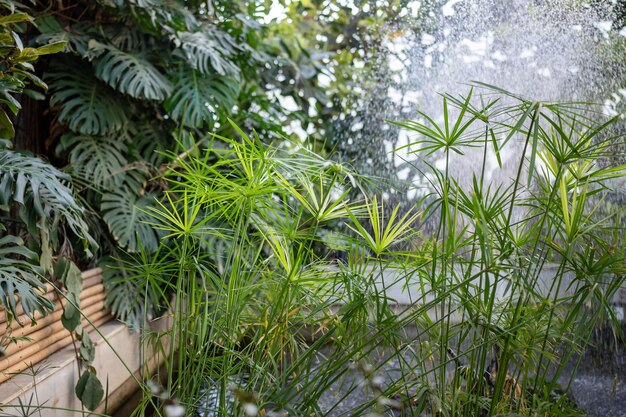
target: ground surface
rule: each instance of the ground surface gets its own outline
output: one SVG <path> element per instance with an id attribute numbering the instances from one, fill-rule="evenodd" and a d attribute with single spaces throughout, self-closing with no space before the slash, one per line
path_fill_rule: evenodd
<path id="1" fill-rule="evenodd" d="M 587 351 L 581 362 L 581 366 L 573 380 L 571 386 L 572 395 L 578 405 L 593 417 L 626 417 L 626 348 L 622 345 L 617 347 L 609 334 L 601 334 L 593 340 L 594 346 Z"/>
<path id="2" fill-rule="evenodd" d="M 588 349 L 583 357 L 577 373 L 572 380 L 570 387 L 570 395 L 578 405 L 584 411 L 591 417 L 626 417 L 626 347 L 617 345 L 610 338 L 606 342 L 600 337 L 593 342 L 596 347 Z M 373 397 L 361 370 L 355 369 L 342 382 L 326 392 L 320 402 L 320 408 L 325 411 L 330 411 L 329 417 L 349 417 L 349 411 Z M 392 358 L 381 366 L 377 373 L 387 379 L 392 379 L 395 373 L 393 369 L 397 367 L 397 360 Z M 564 387 L 567 383 L 574 368 L 570 365 L 560 381 Z M 388 411 L 383 415 L 396 416 L 400 414 Z M 353 390 L 345 397 L 347 391 Z"/>
<path id="3" fill-rule="evenodd" d="M 584 356 L 576 375 L 572 380 L 570 387 L 570 395 L 582 410 L 586 412 L 591 417 L 626 417 L 626 350 L 623 346 L 618 348 L 612 343 L 608 346 L 603 346 L 602 340 L 598 340 L 595 348 L 589 349 Z M 356 366 L 321 396 L 319 403 L 320 409 L 329 417 L 350 417 L 355 409 L 374 398 L 370 381 L 365 375 L 361 367 Z M 382 377 L 385 384 L 398 377 L 398 358 L 386 358 L 382 355 L 373 358 L 372 362 L 378 367 L 372 374 Z M 403 414 L 387 407 L 377 410 L 384 416 L 400 416 Z M 206 393 L 205 401 L 212 404 L 216 399 L 216 391 L 209 389 Z M 560 381 L 564 387 L 567 383 L 574 366 L 569 366 Z M 209 412 L 202 417 L 212 417 L 215 415 Z M 402 359 L 411 362 L 413 358 L 407 357 Z M 319 365 L 324 366 L 320 361 Z"/>
<path id="4" fill-rule="evenodd" d="M 594 346 L 587 350 L 580 363 L 578 371 L 571 381 L 569 395 L 590 417 L 626 417 L 626 348 L 615 344 L 611 335 L 597 334 L 592 342 Z M 374 398 L 371 381 L 373 376 L 379 376 L 384 385 L 399 378 L 398 363 L 400 359 L 410 364 L 417 360 L 407 351 L 407 355 L 401 358 L 394 357 L 388 358 L 384 353 L 371 355 L 370 362 L 376 369 L 372 370 L 369 380 L 362 366 L 356 365 L 349 372 L 322 395 L 318 403 L 321 411 L 329 417 L 351 417 L 356 409 Z M 412 415 L 408 413 L 404 414 L 386 407 L 375 409 L 370 408 L 369 411 L 375 411 L 384 416 L 393 416 Z M 567 386 L 573 371 L 573 365 L 569 365 L 559 381 L 562 386 Z M 216 390 L 207 390 L 205 399 L 209 404 L 216 400 Z M 316 366 L 323 367 L 325 362 L 321 359 Z M 215 415 L 209 412 L 201 417 L 212 417 Z"/>

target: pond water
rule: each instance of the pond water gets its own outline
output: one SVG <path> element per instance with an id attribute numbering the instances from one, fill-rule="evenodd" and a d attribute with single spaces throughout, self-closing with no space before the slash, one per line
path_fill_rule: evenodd
<path id="1" fill-rule="evenodd" d="M 565 372 L 558 382 L 564 387 L 570 384 L 568 395 L 577 405 L 581 409 L 591 417 L 626 417 L 626 347 L 615 343 L 609 331 L 598 331 L 592 345 L 583 356 L 575 376 L 569 381 L 574 370 L 572 365 L 566 367 Z M 372 399 L 373 395 L 363 382 L 363 374 L 360 370 L 355 369 L 322 396 L 320 403 L 321 409 L 329 412 L 328 417 L 348 417 L 352 411 L 366 400 Z M 391 380 L 398 377 L 398 358 L 389 358 L 380 364 L 380 368 L 375 372 L 386 380 Z M 387 415 L 399 416 L 407 414 L 387 409 Z M 413 358 L 404 358 L 409 362 Z M 622 328 L 626 331 L 626 324 Z"/>
<path id="2" fill-rule="evenodd" d="M 626 417 L 626 349 L 623 344 L 616 343 L 610 330 L 598 330 L 594 336 L 593 343 L 584 356 L 579 368 L 571 382 L 571 388 L 572 396 L 580 407 L 594 417 Z M 626 325 L 622 325 L 622 331 L 626 331 Z M 566 383 L 567 378 L 563 377 L 562 383 Z"/>
<path id="3" fill-rule="evenodd" d="M 626 417 L 626 349 L 624 345 L 616 344 L 611 329 L 596 330 L 590 346 L 583 356 L 577 371 L 573 377 L 574 364 L 567 365 L 559 382 L 562 387 L 570 386 L 567 391 L 568 397 L 574 401 L 578 407 L 591 417 Z M 362 366 L 354 364 L 349 371 L 320 396 L 318 405 L 326 417 L 350 417 L 365 403 L 376 398 Z M 405 357 L 387 356 L 384 349 L 376 349 L 369 355 L 369 361 L 375 369 L 371 370 L 370 383 L 373 377 L 377 377 L 384 386 L 390 382 L 401 378 L 400 361 L 410 364 L 416 361 L 415 357 L 408 349 Z M 399 397 L 391 398 L 393 403 L 407 407 L 402 411 L 388 406 L 375 410 L 386 416 L 401 416 L 410 415 L 410 404 Z M 217 406 L 218 390 L 210 387 L 205 392 L 200 404 L 210 410 Z M 323 367 L 325 355 L 329 354 L 333 347 L 328 345 L 322 352 L 316 366 Z M 197 412 L 197 417 L 217 417 L 216 413 L 212 411 Z M 232 407 L 234 399 L 230 393 L 227 397 Z M 626 332 L 626 322 L 622 327 Z"/>

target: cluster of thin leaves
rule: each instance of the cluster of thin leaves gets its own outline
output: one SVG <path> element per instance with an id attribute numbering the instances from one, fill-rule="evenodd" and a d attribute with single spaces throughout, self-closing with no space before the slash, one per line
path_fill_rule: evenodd
<path id="1" fill-rule="evenodd" d="M 614 319 L 611 298 L 624 283 L 624 240 L 613 224 L 621 212 L 597 215 L 603 196 L 624 173 L 624 167 L 605 164 L 606 148 L 619 139 L 592 106 L 574 103 L 537 103 L 482 85 L 491 101 L 477 110 L 472 93 L 463 98 L 444 96 L 444 122 L 439 126 L 430 119 L 402 124 L 417 133 L 413 150 L 450 157 L 478 150 L 484 157 L 466 188 L 447 169 L 431 171 L 432 193 L 413 211 L 403 214 L 375 196 L 349 202 L 347 189 L 364 183 L 355 173 L 300 149 L 296 155 L 268 145 L 236 128 L 237 138 L 219 137 L 198 155 L 180 161 L 167 176 L 171 188 L 165 201 L 151 211 L 152 223 L 165 237 L 156 256 L 144 254 L 127 266 L 134 274 L 125 281 L 137 285 L 137 296 L 154 299 L 173 314 L 172 330 L 155 337 L 175 345 L 168 362 L 167 387 L 189 411 L 209 415 L 246 415 L 252 409 L 267 415 L 361 415 L 381 413 L 484 416 L 499 415 L 579 415 L 583 414 L 557 387 L 567 388 L 589 340 L 592 328 L 601 320 Z M 483 178 L 490 155 L 496 161 L 507 146 L 519 156 L 512 180 L 492 183 Z M 432 217 L 440 224 L 434 235 L 421 235 L 417 226 Z M 327 234 L 326 227 L 339 220 L 347 226 L 346 231 Z M 218 393 L 212 402 L 201 398 L 208 391 Z M 232 407 L 233 380 L 240 397 Z M 150 401 L 146 399 L 135 413 L 139 416 Z"/>

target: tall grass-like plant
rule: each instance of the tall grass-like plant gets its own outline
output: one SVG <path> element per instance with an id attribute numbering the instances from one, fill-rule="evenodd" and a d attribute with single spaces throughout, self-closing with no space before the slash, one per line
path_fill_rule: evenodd
<path id="1" fill-rule="evenodd" d="M 261 409 L 293 409 L 309 415 L 321 390 L 307 399 L 298 387 L 321 351 L 322 341 L 338 331 L 336 314 L 332 312 L 337 300 L 330 291 L 337 275 L 328 264 L 328 248 L 324 248 L 321 231 L 324 225 L 361 214 L 362 206 L 348 203 L 345 190 L 355 177 L 343 167 L 320 158 L 302 148 L 295 154 L 262 144 L 257 137 L 247 135 L 234 125 L 240 136 L 236 139 L 215 137 L 223 146 L 211 144 L 202 156 L 177 161 L 177 168 L 168 174 L 171 188 L 161 206 L 153 211 L 154 225 L 164 232 L 165 237 L 157 259 L 151 260 L 142 255 L 141 262 L 161 265 L 164 256 L 179 268 L 142 268 L 155 272 L 134 278 L 148 282 L 142 288 L 171 309 L 174 320 L 170 335 L 173 350 L 168 364 L 167 389 L 184 403 L 189 411 L 227 415 L 243 411 L 233 407 L 229 397 L 252 400 Z M 199 401 L 211 390 L 219 392 L 218 400 L 204 407 Z M 306 335 L 311 332 L 320 333 L 314 349 L 307 345 Z M 167 292 L 174 293 L 173 304 L 168 304 Z M 151 288 L 164 288 L 170 290 L 152 291 Z"/>
<path id="2" fill-rule="evenodd" d="M 615 186 L 613 180 L 624 177 L 624 166 L 612 166 L 609 149 L 623 138 L 611 135 L 612 120 L 604 121 L 593 106 L 579 103 L 532 102 L 491 86 L 478 85 L 487 89 L 491 100 L 480 108 L 473 107 L 472 92 L 466 97 L 443 96 L 444 122 L 438 125 L 428 115 L 422 115 L 423 122 L 407 122 L 400 125 L 419 134 L 415 142 L 408 145 L 416 153 L 438 154 L 445 159 L 444 170 L 434 169 L 429 177 L 434 191 L 427 212 L 440 224 L 429 252 L 430 267 L 421 271 L 422 280 L 429 283 L 433 292 L 450 291 L 448 299 L 436 308 L 433 326 L 428 330 L 429 348 L 423 355 L 435 355 L 437 359 L 428 383 L 435 392 L 438 403 L 430 408 L 445 415 L 496 415 L 512 411 L 531 414 L 552 406 L 553 411 L 541 411 L 550 415 L 566 402 L 566 396 L 554 397 L 559 381 L 570 382 L 561 375 L 572 361 L 575 369 L 593 329 L 602 318 L 612 318 L 611 299 L 624 281 L 624 235 L 613 226 L 623 213 L 603 210 L 603 196 Z M 452 174 L 451 163 L 463 163 L 464 152 L 471 152 L 474 164 L 467 164 L 471 181 L 455 178 Z M 492 182 L 485 180 L 486 166 L 497 162 Z M 501 155 L 504 151 L 514 155 L 507 163 L 516 165 L 503 166 Z M 454 363 L 454 373 L 442 365 L 446 362 Z"/>
<path id="3" fill-rule="evenodd" d="M 624 281 L 624 239 L 613 226 L 617 215 L 603 209 L 603 195 L 623 173 L 625 167 L 609 165 L 608 150 L 616 139 L 592 107 L 569 103 L 534 103 L 492 87 L 488 87 L 487 103 L 477 107 L 475 97 L 443 97 L 443 123 L 423 114 L 420 121 L 398 123 L 418 134 L 410 150 L 443 158 L 445 169 L 423 173 L 431 182 L 433 192 L 407 213 L 385 207 L 384 200 L 369 194 L 361 201 L 347 201 L 350 187 L 360 187 L 360 178 L 343 166 L 325 160 L 301 148 L 269 146 L 237 128 L 238 138 L 217 137 L 209 146 L 182 159 L 166 174 L 170 187 L 165 200 L 151 214 L 164 236 L 156 256 L 139 256 L 142 267 L 132 269 L 145 297 L 172 311 L 173 326 L 165 336 L 174 348 L 167 362 L 166 391 L 184 406 L 186 415 L 288 415 L 292 416 L 388 414 L 454 416 L 502 415 L 513 412 L 523 415 L 576 413 L 575 407 L 554 388 L 567 379 L 563 372 L 570 363 L 575 367 L 596 323 L 612 314 L 610 299 Z M 449 167 L 468 152 L 482 156 L 473 176 L 460 180 Z M 421 221 L 437 221 L 436 233 L 422 236 L 416 228 Z M 487 165 L 496 163 L 496 181 L 486 180 Z M 403 287 L 411 302 L 400 304 L 395 298 Z M 135 413 L 142 416 L 150 400 L 147 396 Z M 508 170 L 502 162 L 505 151 L 513 155 Z M 218 399 L 205 401 L 210 392 Z"/>

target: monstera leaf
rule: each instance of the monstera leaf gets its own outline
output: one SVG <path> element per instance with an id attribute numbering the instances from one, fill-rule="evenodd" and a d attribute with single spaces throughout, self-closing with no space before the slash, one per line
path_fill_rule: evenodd
<path id="1" fill-rule="evenodd" d="M 64 220 L 74 233 L 92 248 L 98 247 L 89 234 L 88 227 L 82 218 L 83 210 L 73 197 L 72 190 L 63 182 L 70 179 L 69 175 L 63 173 L 51 165 L 46 163 L 39 158 L 16 152 L 0 150 L 0 204 L 6 211 L 14 201 L 21 206 L 21 216 L 32 233 L 36 231 L 39 224 L 38 218 L 52 218 Z"/>
<path id="2" fill-rule="evenodd" d="M 237 75 L 239 71 L 238 67 L 230 61 L 227 57 L 234 53 L 238 48 L 237 44 L 228 34 L 207 26 L 205 30 L 200 32 L 178 32 L 174 40 L 179 46 L 183 56 L 193 68 L 205 74 L 215 72 L 223 76 L 228 75 Z"/>
<path id="3" fill-rule="evenodd" d="M 106 45 L 91 39 L 89 44 L 90 49 L 96 58 L 94 67 L 96 76 L 117 90 L 132 97 L 161 101 L 166 99 L 171 91 L 171 84 L 164 75 L 159 72 L 155 66 L 146 59 L 143 53 L 136 52 L 130 53 L 118 49 L 111 45 Z"/>
<path id="4" fill-rule="evenodd" d="M 162 127 L 146 121 L 136 124 L 133 134 L 133 139 L 129 144 L 129 151 L 130 158 L 139 161 L 146 161 L 153 166 L 157 166 L 163 163 L 166 158 L 161 152 L 168 150 L 171 142 L 168 131 Z"/>
<path id="5" fill-rule="evenodd" d="M 117 270 L 108 266 L 103 274 L 106 293 L 106 306 L 113 314 L 116 318 L 134 329 L 138 330 L 146 317 L 144 306 L 149 308 L 152 304 L 146 301 L 144 296 L 145 292 L 141 280 L 135 280 L 126 278 L 121 270 Z"/>
<path id="6" fill-rule="evenodd" d="M 127 162 L 124 155 L 126 152 L 126 146 L 121 138 L 110 136 L 101 136 L 97 137 L 84 135 L 80 136 L 75 136 L 70 134 L 62 136 L 61 143 L 64 149 L 71 149 L 69 152 L 69 159 L 70 165 L 73 170 L 73 176 L 77 177 L 86 182 L 92 184 L 98 188 L 111 188 L 112 186 L 119 185 L 122 179 L 123 169 Z"/>
<path id="7" fill-rule="evenodd" d="M 129 2 L 139 7 L 144 8 L 148 8 L 158 6 L 160 6 L 161 0 L 129 0 Z"/>
<path id="8" fill-rule="evenodd" d="M 34 322 L 34 314 L 37 310 L 43 315 L 52 310 L 54 306 L 52 302 L 43 296 L 46 287 L 40 279 L 42 275 L 42 269 L 36 265 L 37 255 L 24 246 L 21 238 L 9 235 L 0 238 L 0 301 L 9 319 L 14 318 L 18 315 L 17 307 L 18 299 L 25 314 Z"/>
<path id="9" fill-rule="evenodd" d="M 24 206 L 26 197 L 29 193 L 34 196 L 32 208 L 41 216 L 47 216 L 57 209 L 55 202 L 80 212 L 80 209 L 74 200 L 71 190 L 61 180 L 69 180 L 69 176 L 65 174 L 38 158 L 17 152 L 7 151 L 0 151 L 0 204 L 6 208 L 14 201 Z M 41 189 L 47 189 L 57 196 L 56 202 L 48 201 L 41 194 Z"/>
<path id="10" fill-rule="evenodd" d="M 79 60 L 73 59 L 63 61 L 52 67 L 51 71 L 46 74 L 45 79 L 49 82 L 50 90 L 52 91 L 51 106 L 59 105 L 61 110 L 58 116 L 60 121 L 68 125 L 71 130 L 88 135 L 105 135 L 122 129 L 127 123 L 127 103 L 106 85 L 93 76 L 93 70 Z"/>
<path id="11" fill-rule="evenodd" d="M 178 31 L 184 31 L 193 29 L 199 26 L 198 20 L 193 10 L 195 8 L 187 6 L 186 2 L 166 0 L 128 0 L 136 3 L 141 9 L 134 9 L 135 18 L 144 31 L 148 33 L 170 33 Z M 157 3 L 157 6 L 151 6 L 150 3 Z M 138 3 L 142 3 L 141 7 Z"/>
<path id="12" fill-rule="evenodd" d="M 135 254 L 124 253 L 114 259 L 108 257 L 101 260 L 100 265 L 104 267 L 103 279 L 106 295 L 105 303 L 117 319 L 136 329 L 140 329 L 147 317 L 154 317 L 163 313 L 162 308 L 168 305 L 167 287 L 174 291 L 173 286 L 167 285 L 169 278 L 177 274 L 172 268 L 174 264 L 166 246 L 161 245 L 154 253 L 146 253 L 145 251 Z M 148 275 L 151 279 L 145 279 Z"/>
<path id="13" fill-rule="evenodd" d="M 175 83 L 174 92 L 164 105 L 166 109 L 174 120 L 182 122 L 185 126 L 194 127 L 212 126 L 216 117 L 220 115 L 227 115 L 235 104 L 239 93 L 239 83 L 233 78 L 201 73 L 193 69 L 181 68 Z"/>
<path id="14" fill-rule="evenodd" d="M 155 196 L 149 193 L 142 196 L 137 195 L 135 192 L 127 187 L 121 187 L 120 189 L 110 193 L 105 194 L 102 199 L 101 208 L 104 220 L 107 224 L 112 235 L 121 246 L 131 252 L 137 252 L 141 247 L 149 251 L 155 249 L 158 245 L 159 241 L 159 237 L 157 233 L 148 223 L 154 219 L 146 212 L 148 208 L 153 206 L 155 201 Z"/>
<path id="15" fill-rule="evenodd" d="M 37 28 L 40 34 L 33 39 L 34 43 L 39 44 L 46 44 L 62 42 L 67 42 L 63 51 L 76 54 L 85 57 L 88 50 L 88 42 L 92 37 L 100 35 L 100 27 L 90 22 L 78 22 L 70 27 L 65 26 L 61 20 L 55 16 L 47 15 L 39 16 L 35 19 Z"/>

